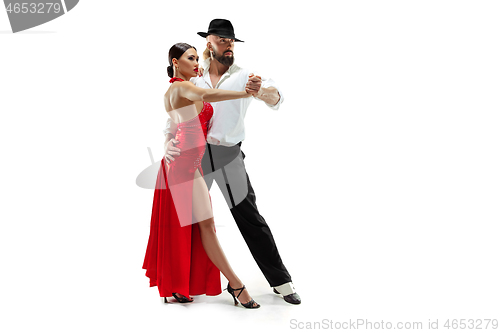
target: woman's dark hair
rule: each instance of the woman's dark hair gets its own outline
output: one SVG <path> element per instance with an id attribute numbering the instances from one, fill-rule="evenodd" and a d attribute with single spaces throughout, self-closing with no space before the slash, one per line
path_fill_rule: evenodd
<path id="1" fill-rule="evenodd" d="M 169 77 L 172 78 L 174 74 L 172 60 L 174 58 L 179 59 L 188 49 L 193 48 L 196 50 L 196 48 L 186 43 L 177 43 L 172 46 L 169 51 L 169 55 L 168 58 L 169 62 L 169 66 L 167 68 L 167 72 Z"/>

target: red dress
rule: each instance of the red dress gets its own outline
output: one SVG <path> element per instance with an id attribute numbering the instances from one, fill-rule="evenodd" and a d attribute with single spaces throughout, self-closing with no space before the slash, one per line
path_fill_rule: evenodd
<path id="1" fill-rule="evenodd" d="M 176 139 L 180 141 L 177 147 L 181 149 L 181 155 L 177 156 L 171 163 L 166 163 L 164 158 L 158 173 L 154 196 L 149 238 L 143 266 L 150 281 L 150 287 L 158 286 L 160 297 L 167 297 L 177 293 L 187 296 L 204 294 L 213 296 L 218 295 L 222 292 L 221 287 L 220 272 L 207 256 L 202 244 L 199 227 L 192 215 L 192 191 L 194 174 L 197 168 L 202 176 L 201 160 L 205 151 L 208 125 L 214 111 L 210 104 L 204 102 L 202 110 L 198 116 L 188 121 L 177 124 L 177 130 Z"/>

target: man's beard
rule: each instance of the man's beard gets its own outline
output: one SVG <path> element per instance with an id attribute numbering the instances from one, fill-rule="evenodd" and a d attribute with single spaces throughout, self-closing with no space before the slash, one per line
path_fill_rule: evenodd
<path id="1" fill-rule="evenodd" d="M 226 56 L 223 54 L 218 55 L 214 48 L 213 52 L 213 56 L 215 60 L 216 60 L 223 65 L 226 66 L 230 67 L 234 62 L 234 56 L 232 51 L 229 52 L 231 52 L 231 56 Z M 227 52 L 229 51 L 226 51 L 223 53 Z"/>

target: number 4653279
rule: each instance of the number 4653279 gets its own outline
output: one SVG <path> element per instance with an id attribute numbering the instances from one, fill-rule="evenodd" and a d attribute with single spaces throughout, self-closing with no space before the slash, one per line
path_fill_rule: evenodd
<path id="1" fill-rule="evenodd" d="M 13 3 L 15 4 L 9 3 L 6 9 L 8 13 L 47 13 L 53 12 L 54 13 L 59 13 L 61 10 L 61 5 L 58 3 Z"/>

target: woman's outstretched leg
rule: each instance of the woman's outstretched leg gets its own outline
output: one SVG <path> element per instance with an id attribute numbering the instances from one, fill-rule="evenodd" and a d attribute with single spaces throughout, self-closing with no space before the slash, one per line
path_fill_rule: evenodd
<path id="1" fill-rule="evenodd" d="M 204 180 L 198 170 L 196 170 L 193 185 L 193 214 L 199 226 L 202 244 L 207 255 L 212 262 L 222 273 L 226 278 L 233 289 L 242 288 L 243 284 L 232 269 L 221 247 L 215 232 L 215 227 L 212 209 L 208 189 Z M 247 303 L 253 299 L 245 288 L 239 297 L 240 303 Z"/>

